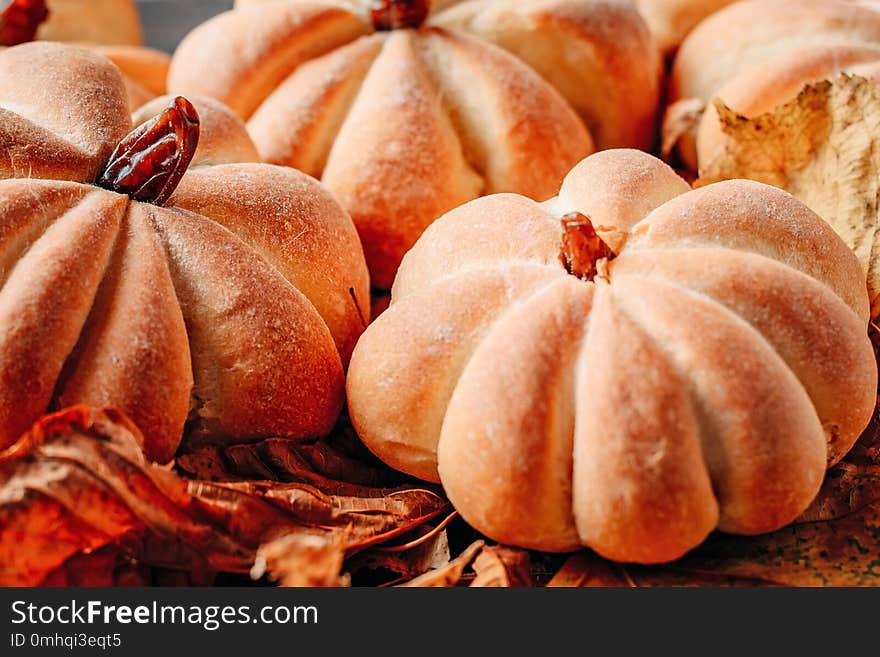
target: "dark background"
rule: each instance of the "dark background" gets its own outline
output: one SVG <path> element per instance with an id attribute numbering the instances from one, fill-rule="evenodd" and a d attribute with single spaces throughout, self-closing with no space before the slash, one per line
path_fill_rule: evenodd
<path id="1" fill-rule="evenodd" d="M 223 11 L 232 8 L 235 0 L 138 0 L 143 22 L 146 45 L 172 53 L 182 37 L 198 24 Z"/>

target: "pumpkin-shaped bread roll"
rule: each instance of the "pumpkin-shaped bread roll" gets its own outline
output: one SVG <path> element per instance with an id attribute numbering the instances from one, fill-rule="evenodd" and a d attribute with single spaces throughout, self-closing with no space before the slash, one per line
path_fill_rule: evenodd
<path id="1" fill-rule="evenodd" d="M 636 5 L 650 28 L 663 53 L 668 55 L 675 52 L 687 34 L 704 19 L 716 11 L 736 1 L 737 0 L 636 0 Z"/>
<path id="2" fill-rule="evenodd" d="M 140 20 L 134 0 L 12 0 L 0 13 L 0 49 L 38 39 L 70 42 L 100 53 L 113 61 L 122 71 L 131 109 L 136 109 L 148 101 L 164 93 L 170 58 L 166 53 L 140 46 L 141 40 Z"/>
<path id="3" fill-rule="evenodd" d="M 122 76 L 110 61 L 91 52 L 54 43 L 36 42 L 0 51 L 0 448 L 9 445 L 45 411 L 76 404 L 119 408 L 144 432 L 146 454 L 159 462 L 171 458 L 184 436 L 188 446 L 256 440 L 268 436 L 309 437 L 329 432 L 343 403 L 343 367 L 363 327 L 361 315 L 369 312 L 368 274 L 356 231 L 348 215 L 316 180 L 291 169 L 261 163 L 240 119 L 215 100 L 194 98 L 196 109 L 184 99 L 164 99 L 138 114 L 138 122 L 157 111 L 161 114 L 133 131 Z"/>
<path id="4" fill-rule="evenodd" d="M 649 563 L 673 560 L 700 543 L 713 529 L 742 534 L 768 532 L 787 524 L 805 510 L 818 491 L 826 469 L 848 451 L 870 419 L 876 399 L 877 370 L 867 330 L 869 308 L 864 275 L 855 256 L 825 222 L 784 190 L 740 179 L 693 190 L 666 165 L 641 151 L 611 150 L 588 157 L 567 175 L 558 197 L 542 205 L 516 194 L 493 195 L 464 205 L 435 222 L 404 259 L 393 288 L 391 306 L 367 329 L 354 351 L 347 386 L 351 421 L 368 447 L 392 467 L 441 484 L 466 521 L 498 542 L 551 551 L 569 551 L 585 545 L 614 560 Z"/>
<path id="5" fill-rule="evenodd" d="M 686 99 L 699 99 L 707 105 L 695 134 L 686 135 L 680 144 L 679 150 L 685 163 L 693 169 L 704 167 L 724 150 L 725 137 L 721 130 L 714 100 L 719 99 L 736 112 L 749 117 L 757 116 L 793 99 L 807 83 L 833 77 L 843 71 L 871 77 L 880 75 L 880 2 L 848 2 L 840 0 L 743 0 L 717 12 L 698 25 L 684 41 L 675 59 L 670 80 L 669 99 L 671 103 Z"/>
<path id="6" fill-rule="evenodd" d="M 45 0 L 49 13 L 47 20 L 38 29 L 37 38 L 52 41 L 77 41 L 111 45 L 141 45 L 143 40 L 141 23 L 136 0 Z"/>
<path id="7" fill-rule="evenodd" d="M 203 94 L 222 100 L 245 120 L 263 160 L 293 166 L 321 179 L 350 213 L 359 231 L 375 287 L 389 288 L 402 256 L 436 217 L 470 199 L 496 192 L 517 192 L 545 200 L 554 194 L 567 170 L 594 149 L 615 146 L 649 147 L 653 140 L 661 74 L 659 52 L 635 7 L 619 0 L 476 0 L 438 4 L 431 14 L 428 0 L 331 2 L 318 0 L 291 0 L 284 2 L 240 2 L 238 8 L 209 20 L 186 37 L 175 53 L 168 79 L 170 92 Z"/>

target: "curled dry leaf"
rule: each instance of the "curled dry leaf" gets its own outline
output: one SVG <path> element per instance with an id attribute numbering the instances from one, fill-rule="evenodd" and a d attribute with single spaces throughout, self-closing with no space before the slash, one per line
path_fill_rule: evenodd
<path id="1" fill-rule="evenodd" d="M 592 552 L 584 551 L 573 555 L 566 560 L 560 569 L 548 583 L 547 587 L 558 587 L 619 586 L 626 585 L 626 581 L 622 576 L 618 565 L 603 559 Z"/>
<path id="2" fill-rule="evenodd" d="M 474 587 L 523 587 L 532 586 L 532 579 L 530 571 L 530 560 L 529 553 L 525 550 L 503 546 L 486 546 L 479 553 L 471 566 L 477 575 L 469 586 Z"/>
<path id="3" fill-rule="evenodd" d="M 705 103 L 700 98 L 687 98 L 676 101 L 666 108 L 663 119 L 661 133 L 661 154 L 664 160 L 669 162 L 677 147 L 688 148 L 693 148 L 696 132 L 706 107 Z"/>
<path id="4" fill-rule="evenodd" d="M 449 511 L 449 503 L 434 491 L 418 488 L 382 489 L 361 489 L 361 494 L 325 494 L 316 488 L 307 484 L 248 481 L 223 484 L 194 483 L 199 488 L 196 498 L 202 504 L 214 504 L 214 510 L 222 510 L 225 516 L 229 500 L 233 506 L 229 508 L 237 514 L 242 512 L 241 503 L 256 500 L 288 513 L 301 526 L 298 533 L 319 533 L 323 535 L 334 533 L 346 533 L 345 550 L 351 552 L 395 538 Z M 258 532 L 263 519 L 255 518 L 256 522 L 249 519 L 228 517 L 224 522 L 247 523 L 247 536 Z M 284 536 L 289 530 L 285 529 L 276 535 Z M 265 536 L 265 529 L 262 541 L 277 536 Z"/>
<path id="5" fill-rule="evenodd" d="M 855 252 L 866 271 L 873 318 L 880 314 L 880 218 L 877 211 L 880 198 L 880 87 L 876 82 L 845 74 L 833 81 L 823 81 L 805 86 L 796 99 L 769 112 L 751 119 L 737 114 L 720 102 L 716 102 L 721 128 L 726 138 L 724 152 L 702 168 L 697 186 L 734 178 L 748 178 L 774 185 L 790 192 L 827 221 Z"/>
<path id="6" fill-rule="evenodd" d="M 282 438 L 271 438 L 255 443 L 203 448 L 178 456 L 177 467 L 193 478 L 215 481 L 237 481 L 255 479 L 268 481 L 309 483 L 326 492 L 342 492 L 346 489 L 356 490 L 360 487 L 387 488 L 401 485 L 408 481 L 404 475 L 391 470 L 379 462 L 368 452 L 347 423 L 342 422 L 327 439 L 309 442 L 299 442 Z"/>
<path id="7" fill-rule="evenodd" d="M 211 482 L 185 479 L 172 471 L 146 461 L 140 449 L 142 439 L 137 429 L 118 413 L 75 407 L 41 419 L 30 432 L 0 456 L 0 585 L 36 585 L 49 580 L 74 559 L 111 546 L 130 562 L 191 573 L 201 582 L 210 571 L 250 572 L 260 546 L 293 535 L 301 537 L 303 546 L 313 538 L 340 542 L 345 555 L 401 535 L 449 511 L 448 502 L 435 491 L 419 488 L 375 489 L 347 484 L 343 494 L 328 494 L 309 484 L 266 482 Z M 107 566 L 99 572 L 106 582 Z M 297 539 L 289 538 L 287 546 L 295 545 Z"/>
<path id="8" fill-rule="evenodd" d="M 468 576 L 471 587 L 520 587 L 534 585 L 530 570 L 530 556 L 526 550 L 499 545 L 486 546 L 484 540 L 477 540 L 471 544 L 454 559 L 401 585 L 408 587 L 450 587 L 460 585 L 465 578 L 465 572 L 469 568 L 474 572 Z"/>
<path id="9" fill-rule="evenodd" d="M 405 545 L 406 549 L 386 548 L 382 546 L 359 553 L 351 561 L 352 570 L 387 570 L 399 576 L 390 583 L 407 581 L 432 570 L 445 567 L 451 561 L 451 554 L 447 532 L 443 530 L 436 532 L 428 528 L 422 541 L 410 541 Z"/>
<path id="10" fill-rule="evenodd" d="M 485 545 L 484 541 L 478 540 L 469 545 L 464 551 L 446 565 L 427 572 L 401 585 L 405 587 L 447 587 L 456 586 L 462 578 L 465 570 L 472 562 Z"/>
<path id="11" fill-rule="evenodd" d="M 298 534 L 289 534 L 260 546 L 251 575 L 255 580 L 267 574 L 281 586 L 298 587 L 334 587 L 349 586 L 350 577 L 341 573 L 345 555 L 345 544 L 344 535 L 319 536 Z"/>

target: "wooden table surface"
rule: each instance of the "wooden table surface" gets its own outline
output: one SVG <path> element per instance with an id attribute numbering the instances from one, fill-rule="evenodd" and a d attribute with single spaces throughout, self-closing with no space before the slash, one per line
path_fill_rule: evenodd
<path id="1" fill-rule="evenodd" d="M 232 7 L 234 0 L 138 0 L 143 22 L 146 45 L 172 53 L 181 38 L 195 26 L 213 16 Z"/>

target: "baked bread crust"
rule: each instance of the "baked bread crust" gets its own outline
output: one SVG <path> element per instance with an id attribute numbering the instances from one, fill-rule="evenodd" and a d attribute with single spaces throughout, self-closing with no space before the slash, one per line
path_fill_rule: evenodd
<path id="1" fill-rule="evenodd" d="M 344 400 L 344 365 L 363 326 L 349 290 L 369 313 L 369 277 L 354 225 L 336 200 L 312 178 L 290 169 L 260 163 L 240 119 L 215 100 L 191 98 L 202 119 L 199 146 L 189 170 L 165 207 L 152 206 L 91 185 L 116 143 L 132 129 L 121 73 L 109 60 L 87 51 L 58 44 L 37 42 L 0 51 L 0 217 L 0 446 L 11 444 L 38 416 L 52 408 L 80 403 L 97 407 L 116 406 L 144 431 L 146 455 L 161 462 L 171 458 L 185 433 L 187 446 L 256 440 L 268 436 L 313 437 L 330 431 Z M 148 106 L 134 117 L 141 122 L 155 109 Z"/>
<path id="2" fill-rule="evenodd" d="M 38 28 L 37 39 L 52 41 L 79 41 L 97 44 L 129 45 L 136 46 L 142 44 L 143 38 L 140 17 L 135 0 L 46 0 L 49 11 L 48 19 Z"/>
<path id="3" fill-rule="evenodd" d="M 636 0 L 636 5 L 648 24 L 663 53 L 667 55 L 673 54 L 678 48 L 688 33 L 703 20 L 713 13 L 736 1 L 737 0 Z"/>
<path id="4" fill-rule="evenodd" d="M 595 147 L 652 145 L 661 77 L 660 56 L 646 26 L 632 5 L 616 0 L 530 0 L 515 4 L 500 0 L 475 0 L 443 4 L 421 29 L 375 33 L 367 17 L 367 3 L 293 0 L 280 3 L 240 2 L 237 9 L 209 20 L 186 37 L 174 55 L 169 75 L 169 91 L 213 96 L 227 103 L 245 120 L 264 160 L 300 169 L 321 179 L 349 211 L 358 227 L 375 287 L 389 287 L 402 257 L 433 219 L 467 201 L 488 193 L 514 191 L 545 200 L 554 194 L 566 171 Z"/>
<path id="5" fill-rule="evenodd" d="M 141 47 L 143 39 L 139 12 L 135 0 L 47 0 L 48 18 L 38 27 L 36 39 L 69 43 L 93 50 L 112 60 L 122 70 L 129 99 L 129 105 L 132 111 L 157 96 L 165 93 L 165 83 L 171 58 L 165 53 L 149 48 Z"/>
<path id="6" fill-rule="evenodd" d="M 779 528 L 802 513 L 818 491 L 826 468 L 847 452 L 871 418 L 876 399 L 877 369 L 866 330 L 869 312 L 864 276 L 854 255 L 819 217 L 782 190 L 750 181 L 729 181 L 693 191 L 665 164 L 639 151 L 611 150 L 588 157 L 568 175 L 557 198 L 542 204 L 508 193 L 470 202 L 434 222 L 405 258 L 394 285 L 391 305 L 364 333 L 353 355 L 347 384 L 350 418 L 365 444 L 392 467 L 440 483 L 466 521 L 495 540 L 536 549 L 566 551 L 585 545 L 612 559 L 648 563 L 673 560 L 701 542 L 712 529 L 750 535 Z M 618 254 L 593 282 L 569 276 L 559 260 L 562 231 L 558 217 L 574 209 L 588 216 Z"/>
<path id="7" fill-rule="evenodd" d="M 698 98 L 708 105 L 700 124 L 698 137 L 690 134 L 681 144 L 680 151 L 685 163 L 694 170 L 710 161 L 723 149 L 724 140 L 712 102 L 718 97 L 735 111 L 747 116 L 753 116 L 794 98 L 805 84 L 830 77 L 842 71 L 860 70 L 860 65 L 877 64 L 880 44 L 880 3 L 845 2 L 838 0 L 746 0 L 732 5 L 713 14 L 692 31 L 682 45 L 674 62 L 669 85 L 669 101 Z"/>
<path id="8" fill-rule="evenodd" d="M 123 80 L 128 100 L 129 110 L 134 111 L 149 101 L 165 93 L 165 84 L 170 64 L 170 56 L 160 51 L 139 46 L 94 44 L 86 42 L 70 42 L 70 45 L 89 50 L 109 59 L 119 68 L 123 75 Z M 0 46 L 0 52 L 6 48 Z"/>
<path id="9" fill-rule="evenodd" d="M 153 49 L 139 46 L 82 44 L 82 45 L 110 59 L 122 72 L 129 100 L 130 109 L 134 111 L 153 99 L 165 93 L 167 76 L 170 65 L 170 56 L 163 52 Z"/>

